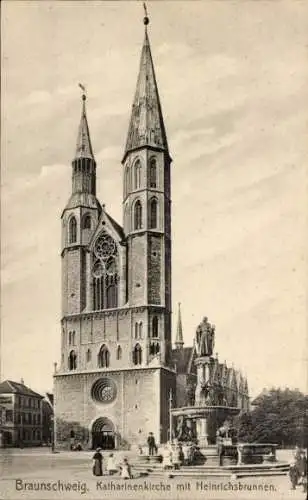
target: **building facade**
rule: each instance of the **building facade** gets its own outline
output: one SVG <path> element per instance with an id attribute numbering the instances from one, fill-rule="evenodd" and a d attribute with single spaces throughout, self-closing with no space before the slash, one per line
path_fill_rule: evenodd
<path id="1" fill-rule="evenodd" d="M 42 443 L 42 401 L 43 397 L 28 387 L 23 382 L 19 383 L 7 380 L 0 383 L 0 408 L 2 408 L 2 418 L 0 442 L 2 447 L 19 447 L 40 446 Z"/>
<path id="2" fill-rule="evenodd" d="M 72 162 L 72 193 L 62 215 L 62 322 L 61 364 L 54 377 L 55 395 L 55 411 L 57 418 L 57 441 L 60 442 L 79 434 L 89 447 L 113 447 L 125 443 L 145 441 L 149 432 L 153 432 L 158 442 L 167 439 L 169 416 L 168 400 L 170 391 L 175 392 L 175 373 L 172 361 L 171 328 L 171 203 L 170 172 L 171 162 L 147 30 L 148 18 L 145 18 L 145 34 L 136 89 L 123 159 L 123 226 L 118 225 L 96 197 L 96 163 L 92 148 L 86 112 L 86 96 L 82 95 L 82 110 L 75 157 Z"/>

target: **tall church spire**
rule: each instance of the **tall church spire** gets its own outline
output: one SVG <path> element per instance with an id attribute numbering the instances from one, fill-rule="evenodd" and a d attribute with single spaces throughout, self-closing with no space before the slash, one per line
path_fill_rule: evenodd
<path id="1" fill-rule="evenodd" d="M 85 104 L 86 100 L 86 96 L 84 92 L 82 95 L 82 110 L 80 123 L 78 131 L 75 159 L 85 158 L 94 160 L 94 157 L 91 143 L 89 130 L 87 118 L 86 113 L 86 106 Z M 84 87 L 81 88 L 84 89 Z"/>
<path id="2" fill-rule="evenodd" d="M 180 349 L 182 348 L 184 344 L 183 337 L 182 323 L 181 314 L 181 305 L 182 304 L 178 303 L 178 319 L 176 335 L 175 347 L 176 349 Z"/>
<path id="3" fill-rule="evenodd" d="M 124 156 L 123 161 L 124 161 L 128 152 L 146 146 L 155 148 L 168 153 L 168 145 L 159 96 L 152 57 L 147 29 L 149 23 L 149 19 L 146 14 L 144 18 L 145 32 L 145 36 L 141 54 L 139 73 L 135 95 L 133 103 L 131 116 Z"/>

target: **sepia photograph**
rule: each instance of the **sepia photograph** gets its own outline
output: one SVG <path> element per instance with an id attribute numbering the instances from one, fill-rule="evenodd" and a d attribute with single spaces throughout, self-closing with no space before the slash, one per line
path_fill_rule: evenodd
<path id="1" fill-rule="evenodd" d="M 0 499 L 188 499 L 307 499 L 308 396 L 307 273 L 307 206 L 308 4 L 304 1 L 184 0 L 180 1 L 4 0 L 1 7 L 1 328 L 0 357 Z"/>

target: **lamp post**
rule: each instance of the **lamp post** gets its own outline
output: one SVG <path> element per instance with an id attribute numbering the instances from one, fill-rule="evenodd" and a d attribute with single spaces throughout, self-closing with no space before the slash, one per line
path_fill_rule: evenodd
<path id="1" fill-rule="evenodd" d="M 170 443 L 172 443 L 173 439 L 172 433 L 173 435 L 172 428 L 172 411 L 171 413 L 172 408 L 173 398 L 172 393 L 172 389 L 170 389 L 169 396 L 169 435 Z"/>

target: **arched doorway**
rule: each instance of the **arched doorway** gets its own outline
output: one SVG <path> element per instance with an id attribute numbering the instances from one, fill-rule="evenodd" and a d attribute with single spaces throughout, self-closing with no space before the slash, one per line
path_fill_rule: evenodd
<path id="1" fill-rule="evenodd" d="M 95 420 L 92 426 L 91 433 L 92 431 L 92 449 L 99 447 L 103 449 L 115 449 L 115 439 L 114 426 L 112 422 L 107 418 L 103 417 L 99 417 L 99 418 Z"/>

